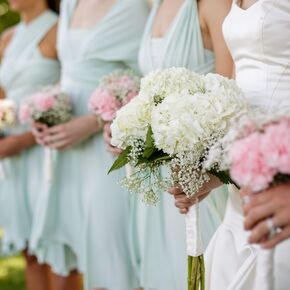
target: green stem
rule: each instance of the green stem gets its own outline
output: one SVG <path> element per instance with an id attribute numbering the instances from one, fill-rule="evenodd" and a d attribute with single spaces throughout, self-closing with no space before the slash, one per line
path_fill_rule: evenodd
<path id="1" fill-rule="evenodd" d="M 201 256 L 197 257 L 193 257 L 189 256 L 188 259 L 188 290 L 205 290 L 205 271 L 204 258 L 202 254 Z"/>

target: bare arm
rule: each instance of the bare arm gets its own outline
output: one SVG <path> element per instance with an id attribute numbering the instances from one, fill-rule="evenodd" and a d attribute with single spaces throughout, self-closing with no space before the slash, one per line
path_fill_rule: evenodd
<path id="1" fill-rule="evenodd" d="M 199 6 L 200 21 L 202 30 L 204 35 L 208 36 L 208 45 L 215 55 L 216 62 L 215 63 L 216 69 L 216 73 L 220 74 L 227 77 L 231 78 L 233 74 L 233 61 L 223 36 L 222 26 L 225 18 L 229 12 L 232 4 L 232 0 L 201 0 Z"/>

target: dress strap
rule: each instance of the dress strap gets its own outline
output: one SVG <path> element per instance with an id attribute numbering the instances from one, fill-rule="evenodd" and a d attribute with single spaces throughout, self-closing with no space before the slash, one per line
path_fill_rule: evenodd
<path id="1" fill-rule="evenodd" d="M 40 43 L 50 30 L 57 22 L 58 21 L 58 17 L 56 13 L 55 13 L 50 10 L 48 10 L 45 12 L 36 19 L 35 20 L 28 28 L 28 32 L 32 35 L 34 44 L 37 45 Z"/>

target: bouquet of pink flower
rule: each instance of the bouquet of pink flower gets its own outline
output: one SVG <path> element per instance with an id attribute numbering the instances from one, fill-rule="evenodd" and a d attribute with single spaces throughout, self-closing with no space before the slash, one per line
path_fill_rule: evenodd
<path id="1" fill-rule="evenodd" d="M 264 190 L 273 185 L 278 183 L 290 181 L 290 117 L 284 117 L 279 120 L 265 124 L 260 130 L 251 132 L 246 136 L 235 141 L 229 153 L 230 163 L 231 161 L 230 173 L 233 180 L 242 187 L 248 187 L 254 192 L 258 192 Z"/>
<path id="2" fill-rule="evenodd" d="M 17 117 L 16 112 L 16 108 L 14 103 L 12 100 L 4 99 L 5 100 L 0 100 L 0 130 L 4 130 L 16 124 Z"/>
<path id="3" fill-rule="evenodd" d="M 12 100 L 4 99 L 5 100 L 0 100 L 0 131 L 4 131 L 5 130 L 12 127 L 16 124 L 17 119 L 16 108 L 14 103 Z M 0 159 L 0 179 L 4 179 L 5 178 L 5 174 L 4 165 L 2 161 Z M 5 135 L 1 132 L 1 135 L 3 136 Z"/>
<path id="4" fill-rule="evenodd" d="M 37 122 L 45 124 L 50 127 L 66 122 L 70 120 L 72 116 L 72 106 L 69 97 L 64 94 L 60 91 L 60 87 L 55 86 L 53 87 L 47 87 L 29 97 L 20 108 L 19 113 L 19 118 L 22 123 L 26 123 Z M 53 173 L 53 164 L 52 155 L 53 153 L 51 149 L 45 146 L 45 150 L 44 171 L 45 178 L 49 183 L 52 179 Z"/>
<path id="5" fill-rule="evenodd" d="M 221 168 L 229 170 L 230 175 L 234 182 L 240 187 L 248 187 L 252 192 L 259 193 L 275 185 L 285 183 L 290 181 L 290 115 L 284 112 L 273 115 L 264 113 L 260 111 L 253 111 L 250 115 L 241 120 L 216 147 L 211 150 L 209 154 L 209 163 L 214 164 L 213 159 L 217 163 L 219 163 Z M 274 250 L 266 250 L 260 249 L 257 262 L 257 273 L 255 290 L 269 290 L 274 289 L 273 265 L 274 263 Z M 272 227 L 271 222 L 269 219 L 269 227 Z M 270 235 L 275 234 L 271 231 Z"/>
<path id="6" fill-rule="evenodd" d="M 22 123 L 29 123 L 33 121 L 38 122 L 45 124 L 50 127 L 69 121 L 71 119 L 72 111 L 72 106 L 69 99 L 65 94 L 61 93 L 60 89 L 57 85 L 56 87 L 48 87 L 38 92 L 27 98 L 20 108 L 19 113 L 19 118 Z"/>
<path id="7" fill-rule="evenodd" d="M 116 116 L 117 111 L 122 107 L 130 102 L 134 97 L 138 95 L 140 88 L 140 78 L 137 74 L 130 70 L 118 70 L 106 76 L 101 80 L 99 85 L 92 95 L 89 101 L 88 105 L 90 110 L 94 112 L 96 115 L 100 116 L 103 121 L 108 122 L 112 121 Z"/>

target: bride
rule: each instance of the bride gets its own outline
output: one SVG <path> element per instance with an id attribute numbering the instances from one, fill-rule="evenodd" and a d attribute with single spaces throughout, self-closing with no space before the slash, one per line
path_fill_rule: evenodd
<path id="1" fill-rule="evenodd" d="M 237 189 L 231 188 L 226 214 L 223 222 L 213 238 L 207 250 L 206 257 L 206 290 L 249 290 L 254 288 L 258 244 L 262 244 L 263 247 L 270 248 L 277 245 L 275 257 L 275 290 L 289 290 L 290 255 L 290 183 L 272 189 L 253 198 L 251 193 L 242 190 L 242 195 L 252 197 L 244 199 L 250 202 L 243 206 L 242 199 Z M 239 86 L 243 89 L 252 105 L 265 107 L 269 110 L 274 110 L 280 107 L 290 107 L 290 40 L 289 36 L 290 26 L 290 0 L 246 0 L 240 1 L 234 0 L 231 10 L 224 22 L 223 29 L 225 39 L 235 62 L 236 80 Z M 283 229 L 280 233 L 265 242 L 265 238 L 272 229 L 270 225 Z M 190 200 L 186 203 L 180 203 L 179 208 L 183 210 L 190 206 Z"/>

